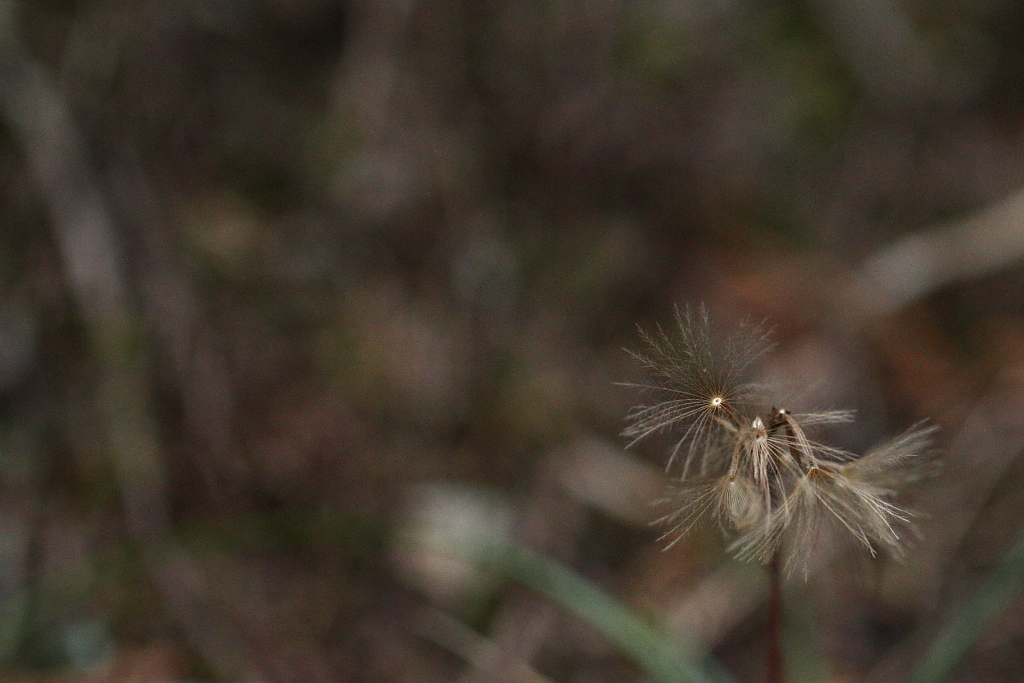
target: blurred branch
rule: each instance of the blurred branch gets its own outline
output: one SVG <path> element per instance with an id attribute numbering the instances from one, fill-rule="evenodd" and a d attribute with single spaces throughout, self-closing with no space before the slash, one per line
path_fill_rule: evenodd
<path id="1" fill-rule="evenodd" d="M 146 537 L 164 530 L 167 524 L 163 472 L 151 417 L 145 409 L 147 393 L 139 362 L 139 325 L 128 306 L 127 287 L 110 212 L 86 159 L 85 144 L 77 130 L 68 106 L 41 66 L 32 61 L 16 33 L 13 1 L 0 2 L 0 106 L 3 116 L 23 146 L 25 156 L 49 212 L 71 293 L 82 315 L 102 372 L 99 389 L 99 407 L 105 419 L 113 460 L 120 476 L 129 526 L 135 536 Z"/>
<path id="2" fill-rule="evenodd" d="M 0 113 L 20 143 L 48 211 L 71 294 L 81 314 L 99 370 L 96 404 L 105 429 L 110 456 L 116 469 L 129 533 L 141 550 L 151 576 L 166 603 L 210 663 L 226 672 L 238 670 L 230 659 L 233 633 L 201 594 L 202 578 L 192 559 L 167 541 L 170 524 L 166 480 L 157 428 L 149 407 L 150 391 L 142 323 L 129 302 L 129 286 L 111 213 L 87 159 L 86 146 L 74 123 L 71 110 L 43 68 L 31 59 L 17 34 L 13 1 L 0 2 Z"/>
<path id="3" fill-rule="evenodd" d="M 935 290 L 953 283 L 998 271 L 1024 258 L 1024 190 L 1019 190 L 1004 200 L 963 221 L 910 235 L 880 250 L 866 260 L 847 292 L 847 300 L 860 321 L 882 317 Z"/>
<path id="4" fill-rule="evenodd" d="M 194 443 L 190 449 L 197 469 L 202 473 L 208 491 L 212 498 L 229 501 L 236 497 L 252 478 L 240 451 L 233 425 L 235 399 L 225 358 L 216 345 L 193 284 L 176 261 L 164 230 L 166 218 L 158 196 L 131 150 L 127 150 L 111 183 L 113 199 L 131 234 L 132 257 L 147 321 L 156 331 L 156 340 L 165 352 L 181 395 L 185 420 Z"/>

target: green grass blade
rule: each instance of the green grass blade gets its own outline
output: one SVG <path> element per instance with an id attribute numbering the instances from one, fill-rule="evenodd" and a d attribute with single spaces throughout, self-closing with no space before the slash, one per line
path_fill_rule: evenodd
<path id="1" fill-rule="evenodd" d="M 645 669 L 659 683 L 724 683 L 728 679 L 719 672 L 713 678 L 706 670 L 681 657 L 682 648 L 624 606 L 613 599 L 598 587 L 564 566 L 524 547 L 507 546 L 495 549 L 483 559 L 486 567 L 543 595 L 595 628 Z"/>
<path id="2" fill-rule="evenodd" d="M 937 683 L 947 680 L 966 657 L 980 636 L 995 620 L 1024 585 L 1024 535 L 1022 535 L 1004 558 L 984 580 L 968 603 L 964 605 L 939 634 L 909 683 Z"/>

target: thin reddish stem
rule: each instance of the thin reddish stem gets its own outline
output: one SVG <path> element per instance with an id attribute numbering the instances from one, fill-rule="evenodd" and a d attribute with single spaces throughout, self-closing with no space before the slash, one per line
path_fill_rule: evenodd
<path id="1" fill-rule="evenodd" d="M 775 552 L 769 565 L 770 587 L 768 600 L 767 631 L 768 648 L 767 653 L 767 683 L 786 683 L 781 640 L 782 585 L 780 553 Z"/>

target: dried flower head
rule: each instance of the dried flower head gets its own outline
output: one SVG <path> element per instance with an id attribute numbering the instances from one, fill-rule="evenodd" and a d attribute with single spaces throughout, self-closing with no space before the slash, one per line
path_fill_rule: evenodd
<path id="1" fill-rule="evenodd" d="M 825 528 L 837 526 L 846 530 L 874 555 L 879 546 L 899 554 L 903 546 L 897 529 L 907 524 L 913 514 L 892 502 L 897 489 L 929 471 L 929 446 L 936 427 L 922 423 L 862 457 L 818 442 L 808 436 L 807 430 L 823 425 L 853 421 L 854 413 L 845 409 L 801 414 L 771 406 L 767 390 L 746 377 L 751 364 L 770 349 L 767 333 L 758 325 L 746 325 L 719 344 L 713 337 L 706 311 L 702 307 L 697 313 L 676 311 L 676 328 L 670 334 L 659 327 L 653 335 L 640 331 L 648 348 L 632 355 L 650 371 L 651 383 L 635 385 L 655 400 L 631 410 L 624 435 L 634 443 L 658 432 L 678 433 L 666 468 L 680 460 L 681 470 L 672 499 L 677 509 L 662 520 L 671 527 L 666 535 L 675 543 L 702 519 L 710 517 L 735 536 L 729 549 L 739 558 L 766 563 L 784 549 L 786 572 L 805 564 Z"/>

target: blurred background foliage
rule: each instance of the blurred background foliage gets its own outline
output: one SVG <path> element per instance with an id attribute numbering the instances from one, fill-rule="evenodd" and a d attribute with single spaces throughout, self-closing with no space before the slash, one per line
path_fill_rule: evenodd
<path id="1" fill-rule="evenodd" d="M 757 568 L 726 561 L 717 529 L 702 530 L 665 553 L 657 542 L 665 443 L 623 450 L 622 417 L 638 397 L 617 384 L 641 377 L 624 349 L 639 346 L 635 327 L 669 323 L 674 305 L 705 303 L 718 322 L 768 319 L 780 344 L 767 377 L 809 387 L 798 399 L 813 407 L 858 409 L 859 421 L 829 438 L 858 453 L 926 416 L 942 425 L 946 472 L 906 497 L 920 511 L 920 537 L 903 565 L 838 544 L 823 549 L 809 579 L 788 586 L 789 667 L 795 681 L 899 681 L 1015 542 L 1024 522 L 1024 9 L 1009 0 L 484 0 L 451 2 L 300 0 L 2 0 L 0 20 L 0 678 L 12 681 L 641 681 L 641 663 L 528 580 L 523 588 L 444 549 L 505 538 L 572 569 L 547 573 L 585 595 L 595 585 L 665 632 L 683 657 L 711 651 L 739 681 L 762 679 L 764 579 Z M 1009 588 L 994 624 L 970 647 L 958 680 L 1024 679 L 1024 606 Z"/>

